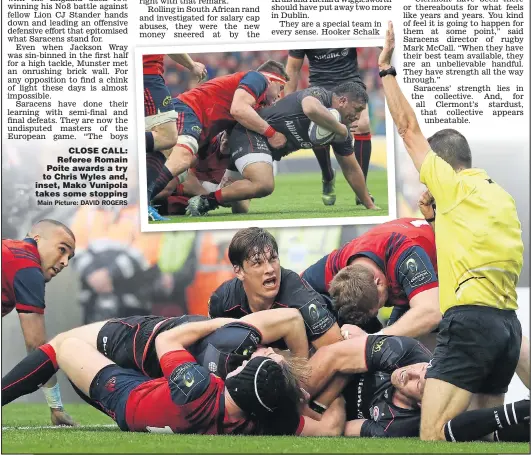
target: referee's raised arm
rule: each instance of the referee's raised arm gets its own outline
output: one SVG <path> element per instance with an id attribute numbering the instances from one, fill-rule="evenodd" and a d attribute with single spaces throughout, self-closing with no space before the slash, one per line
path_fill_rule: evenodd
<path id="1" fill-rule="evenodd" d="M 421 132 L 417 119 L 413 110 L 403 94 L 395 78 L 396 74 L 396 70 L 391 64 L 391 59 L 395 46 L 395 40 L 393 24 L 390 21 L 388 27 L 386 34 L 384 46 L 378 59 L 378 63 L 384 92 L 388 107 L 399 134 L 402 138 L 406 148 L 413 161 L 416 168 L 420 171 L 423 162 L 430 148 L 428 141 Z"/>

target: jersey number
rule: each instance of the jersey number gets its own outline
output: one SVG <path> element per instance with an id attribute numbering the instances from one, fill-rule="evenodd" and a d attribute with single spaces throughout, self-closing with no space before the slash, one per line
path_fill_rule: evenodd
<path id="1" fill-rule="evenodd" d="M 172 429 L 168 426 L 162 427 L 156 427 L 146 426 L 146 430 L 151 433 L 168 434 L 173 434 L 173 433 Z"/>
<path id="2" fill-rule="evenodd" d="M 414 221 L 410 221 L 410 225 L 411 224 L 416 227 L 420 227 L 425 225 L 429 225 L 429 223 L 425 220 L 412 220 Z"/>

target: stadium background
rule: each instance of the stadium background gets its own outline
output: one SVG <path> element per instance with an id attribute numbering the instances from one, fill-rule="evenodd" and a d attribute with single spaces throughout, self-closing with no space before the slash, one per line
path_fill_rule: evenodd
<path id="1" fill-rule="evenodd" d="M 130 205 L 126 208 L 68 207 L 38 207 L 33 196 L 33 182 L 40 179 L 44 167 L 60 151 L 52 146 L 42 150 L 36 161 L 33 149 L 7 147 L 2 151 L 3 197 L 5 202 L 2 208 L 2 238 L 23 238 L 32 223 L 46 217 L 58 219 L 72 226 L 78 239 L 76 257 L 72 264 L 46 287 L 46 323 L 49 336 L 90 321 L 130 314 L 180 315 L 186 313 L 206 313 L 206 303 L 211 292 L 223 281 L 234 276 L 227 257 L 227 248 L 234 231 L 225 230 L 215 231 L 143 234 L 139 232 L 137 166 L 131 166 L 129 172 Z M 521 307 L 520 316 L 525 332 L 529 335 L 529 175 L 527 147 L 494 140 L 484 137 L 469 138 L 474 156 L 474 165 L 486 168 L 493 179 L 506 188 L 515 198 L 522 223 L 526 255 L 519 285 Z M 284 228 L 271 230 L 278 239 L 282 266 L 299 272 L 331 250 L 366 231 L 371 226 L 344 226 L 340 227 Z M 257 68 L 258 63 L 270 58 L 286 61 L 287 51 L 231 54 L 208 54 L 193 56 L 207 65 L 210 77 L 240 70 Z M 417 216 L 416 201 L 422 190 L 417 173 L 408 157 L 397 152 L 396 165 L 398 216 Z M 380 82 L 375 71 L 367 62 L 376 56 L 374 48 L 360 51 L 360 68 L 370 96 L 372 129 L 375 134 L 384 132 L 384 104 L 378 91 Z M 14 312 L 2 319 L 2 368 L 5 372 L 26 354 L 17 316 Z M 175 94 L 193 85 L 185 71 L 180 72 L 170 60 L 165 78 Z M 60 378 L 65 402 L 80 401 L 61 373 Z M 311 152 L 294 166 L 279 170 L 290 172 L 303 160 L 318 170 Z M 517 379 L 509 391 L 519 399 L 523 393 L 522 384 Z M 106 273 L 116 277 L 110 292 L 103 277 Z M 42 394 L 34 394 L 19 401 L 43 402 Z M 305 65 L 302 86 L 307 85 L 307 69 Z M 373 161 L 379 153 L 374 151 Z M 527 165 L 513 166 L 521 162 Z"/>

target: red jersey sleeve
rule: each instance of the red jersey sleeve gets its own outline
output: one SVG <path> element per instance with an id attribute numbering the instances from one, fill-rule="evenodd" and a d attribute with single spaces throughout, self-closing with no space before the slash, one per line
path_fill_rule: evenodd
<path id="1" fill-rule="evenodd" d="M 195 359 L 188 351 L 184 350 L 177 350 L 168 352 L 163 355 L 160 360 L 161 369 L 163 370 L 164 377 L 168 378 L 176 368 L 186 363 L 196 363 Z"/>
<path id="2" fill-rule="evenodd" d="M 434 266 L 425 250 L 417 244 L 406 248 L 398 254 L 392 256 L 389 262 L 389 273 L 391 276 L 391 281 L 396 281 L 404 291 L 407 296 L 408 300 L 410 300 L 419 293 L 433 288 L 438 286 L 438 278 Z"/>

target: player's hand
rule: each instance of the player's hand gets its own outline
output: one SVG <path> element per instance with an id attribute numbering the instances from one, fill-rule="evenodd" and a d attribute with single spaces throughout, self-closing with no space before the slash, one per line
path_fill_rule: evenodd
<path id="1" fill-rule="evenodd" d="M 283 148 L 285 145 L 287 140 L 284 134 L 280 133 L 280 132 L 276 131 L 274 135 L 267 139 L 271 147 L 278 149 Z"/>
<path id="2" fill-rule="evenodd" d="M 394 31 L 393 24 L 390 20 L 388 23 L 388 28 L 386 32 L 385 41 L 384 47 L 379 56 L 378 61 L 378 65 L 381 70 L 389 68 L 391 65 L 391 60 L 392 56 L 395 46 L 395 36 Z"/>
<path id="3" fill-rule="evenodd" d="M 425 219 L 431 219 L 435 217 L 435 213 L 433 205 L 434 205 L 435 201 L 429 190 L 426 190 L 420 197 L 417 204 L 421 212 Z"/>
<path id="4" fill-rule="evenodd" d="M 344 340 L 351 339 L 362 335 L 366 335 L 366 332 L 358 326 L 350 324 L 343 324 L 341 327 L 341 336 L 342 334 Z"/>
<path id="5" fill-rule="evenodd" d="M 191 72 L 197 79 L 198 82 L 200 82 L 207 78 L 207 71 L 205 65 L 199 62 L 194 62 L 193 65 Z"/>
<path id="6" fill-rule="evenodd" d="M 51 414 L 51 421 L 54 426 L 58 426 L 62 425 L 69 426 L 76 426 L 78 425 L 66 411 L 62 408 L 50 408 Z"/>
<path id="7" fill-rule="evenodd" d="M 102 294 L 109 293 L 113 293 L 113 286 L 112 279 L 109 274 L 108 270 L 104 268 L 101 268 L 96 270 L 87 276 L 86 281 L 89 286 L 96 292 Z"/>

